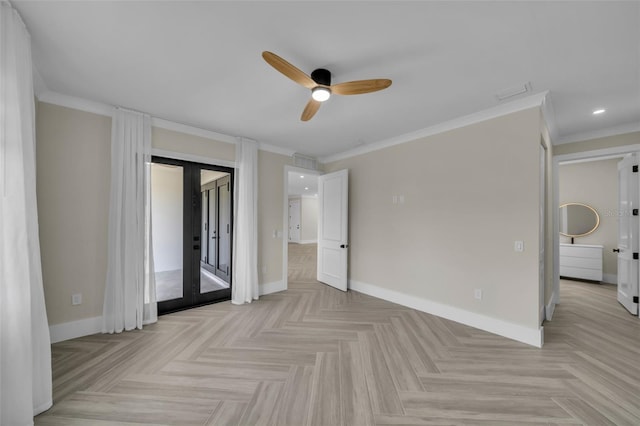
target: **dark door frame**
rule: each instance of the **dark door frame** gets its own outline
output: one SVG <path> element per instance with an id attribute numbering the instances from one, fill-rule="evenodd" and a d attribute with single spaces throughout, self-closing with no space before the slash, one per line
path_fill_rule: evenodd
<path id="1" fill-rule="evenodd" d="M 156 156 L 152 156 L 152 163 L 171 165 L 182 167 L 184 172 L 183 183 L 183 298 L 158 302 L 158 315 L 164 314 L 231 299 L 231 293 L 233 284 L 231 270 L 233 266 L 233 233 L 234 201 L 233 185 L 234 179 L 234 168 L 205 164 Z M 230 185 L 230 251 L 229 255 L 230 263 L 229 288 L 204 293 L 200 292 L 201 236 L 202 202 L 200 178 L 200 173 L 202 169 L 228 173 Z"/>

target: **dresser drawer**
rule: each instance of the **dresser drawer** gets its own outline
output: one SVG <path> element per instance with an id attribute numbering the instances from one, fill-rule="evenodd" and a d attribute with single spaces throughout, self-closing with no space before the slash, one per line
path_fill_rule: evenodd
<path id="1" fill-rule="evenodd" d="M 565 277 L 574 278 L 597 281 L 601 281 L 603 277 L 602 265 L 603 261 L 603 247 L 590 245 L 578 245 L 560 244 L 560 276 Z"/>

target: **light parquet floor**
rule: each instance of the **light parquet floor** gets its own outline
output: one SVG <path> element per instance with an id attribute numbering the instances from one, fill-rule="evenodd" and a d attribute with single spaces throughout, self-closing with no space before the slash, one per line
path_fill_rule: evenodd
<path id="1" fill-rule="evenodd" d="M 301 279 L 289 282 L 289 291 L 262 297 L 258 302 L 242 306 L 221 303 L 161 317 L 158 323 L 137 331 L 114 335 L 96 335 L 53 344 L 54 406 L 35 420 L 37 425 L 274 425 L 640 425 L 640 321 L 623 311 L 616 301 L 614 287 L 562 281 L 562 300 L 552 321 L 545 324 L 545 347 L 538 349 L 355 292 L 345 293 L 305 279 L 304 267 L 291 270 Z M 309 257 L 292 251 L 292 259 Z"/>

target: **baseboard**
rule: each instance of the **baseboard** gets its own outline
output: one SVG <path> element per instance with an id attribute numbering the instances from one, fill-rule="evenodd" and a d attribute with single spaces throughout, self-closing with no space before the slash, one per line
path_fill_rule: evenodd
<path id="1" fill-rule="evenodd" d="M 414 309 L 476 328 L 524 343 L 537 347 L 542 347 L 543 341 L 543 326 L 536 329 L 526 327 L 462 309 L 414 296 L 409 295 L 366 283 L 350 280 L 349 285 L 350 289 Z"/>
<path id="2" fill-rule="evenodd" d="M 90 318 L 59 324 L 49 326 L 51 344 L 55 343 L 102 332 L 102 316 Z M 260 295 L 265 295 L 285 290 L 286 288 L 283 281 L 264 283 L 259 286 Z"/>
<path id="3" fill-rule="evenodd" d="M 285 285 L 284 281 L 280 280 L 281 281 L 277 281 L 261 284 L 259 286 L 259 293 L 261 296 L 286 290 L 287 289 Z"/>
<path id="4" fill-rule="evenodd" d="M 617 285 L 618 280 L 617 278 L 617 274 L 603 274 L 603 278 L 602 282 L 610 284 L 614 284 Z"/>
<path id="5" fill-rule="evenodd" d="M 102 332 L 102 316 L 99 316 L 70 322 L 53 325 L 49 327 L 51 343 L 55 343 L 76 338 L 94 334 Z"/>
<path id="6" fill-rule="evenodd" d="M 556 302 L 557 304 L 557 299 L 555 291 L 554 291 L 551 296 L 549 302 L 545 307 L 545 319 L 548 321 L 552 320 L 553 315 L 555 310 Z"/>
<path id="7" fill-rule="evenodd" d="M 313 244 L 317 243 L 317 240 L 301 240 L 297 243 L 302 244 Z"/>

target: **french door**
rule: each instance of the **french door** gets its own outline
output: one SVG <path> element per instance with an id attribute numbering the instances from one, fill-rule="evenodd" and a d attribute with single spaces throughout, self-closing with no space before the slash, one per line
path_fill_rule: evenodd
<path id="1" fill-rule="evenodd" d="M 618 163 L 619 194 L 618 247 L 613 252 L 617 252 L 618 268 L 617 299 L 632 315 L 638 315 L 639 273 L 637 255 L 640 247 L 638 239 L 639 227 L 637 212 L 639 205 L 639 185 L 637 168 L 638 164 L 638 156 L 630 154 Z"/>
<path id="2" fill-rule="evenodd" d="M 154 264 L 158 310 L 160 314 L 184 309 L 231 298 L 233 192 L 233 169 L 153 156 L 151 169 L 152 229 Z"/>

